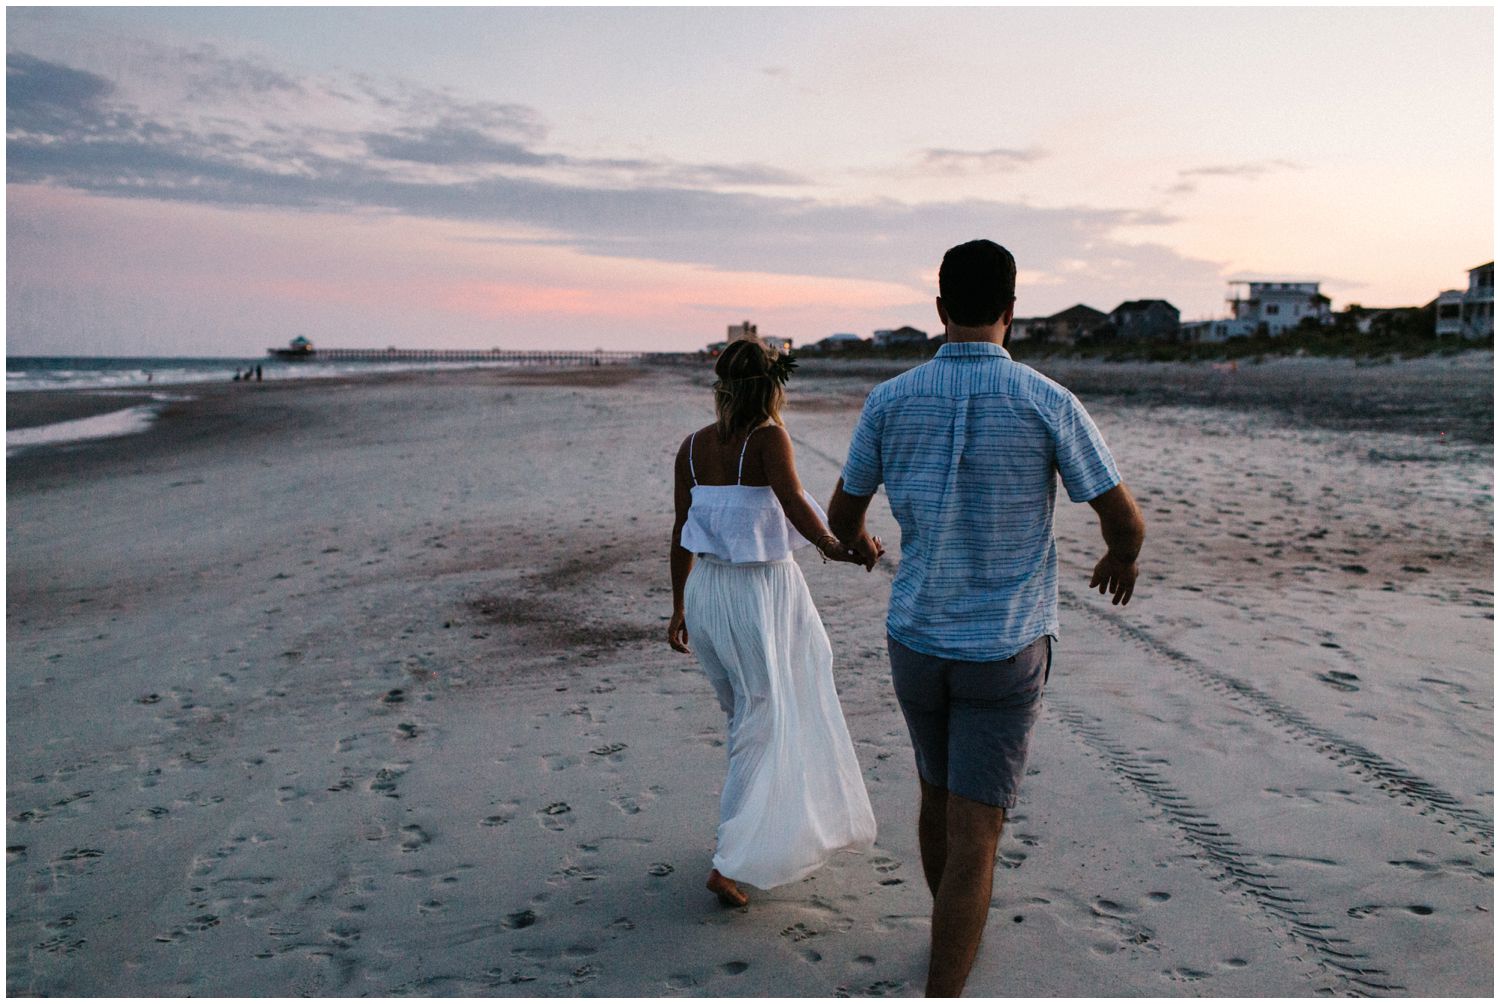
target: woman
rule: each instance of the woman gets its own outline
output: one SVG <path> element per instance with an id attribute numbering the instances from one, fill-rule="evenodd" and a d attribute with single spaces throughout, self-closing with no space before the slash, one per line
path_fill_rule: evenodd
<path id="1" fill-rule="evenodd" d="M 722 792 L 717 847 L 707 885 L 725 905 L 742 906 L 749 902 L 740 882 L 767 889 L 806 877 L 838 850 L 867 850 L 873 843 L 876 826 L 833 683 L 831 647 L 792 550 L 812 543 L 826 559 L 873 566 L 881 553 L 878 539 L 864 538 L 848 550 L 828 531 L 824 512 L 799 485 L 790 438 L 780 420 L 785 383 L 794 363 L 753 339 L 734 342 L 717 359 L 714 392 L 717 421 L 688 436 L 677 454 L 675 476 L 676 517 L 671 552 L 673 607 L 667 640 L 676 651 L 695 652 L 729 719 L 729 772 Z"/>

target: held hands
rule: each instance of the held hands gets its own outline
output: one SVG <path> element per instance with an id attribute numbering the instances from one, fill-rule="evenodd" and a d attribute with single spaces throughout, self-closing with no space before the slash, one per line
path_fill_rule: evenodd
<path id="1" fill-rule="evenodd" d="M 676 651 L 687 654 L 691 654 L 691 650 L 688 645 L 689 637 L 683 609 L 675 609 L 671 616 L 668 629 L 668 641 L 671 648 Z"/>
<path id="2" fill-rule="evenodd" d="M 871 571 L 885 551 L 882 541 L 877 537 L 872 537 L 867 533 L 861 532 L 860 536 L 847 545 L 841 542 L 832 534 L 826 534 L 815 542 L 825 560 L 858 564 L 866 568 L 867 572 Z"/>
<path id="3" fill-rule="evenodd" d="M 1112 597 L 1111 601 L 1112 605 L 1124 605 L 1129 603 L 1137 576 L 1137 567 L 1134 560 L 1126 561 L 1107 553 L 1096 565 L 1089 586 L 1090 590 L 1097 587 L 1101 595 L 1108 593 Z"/>

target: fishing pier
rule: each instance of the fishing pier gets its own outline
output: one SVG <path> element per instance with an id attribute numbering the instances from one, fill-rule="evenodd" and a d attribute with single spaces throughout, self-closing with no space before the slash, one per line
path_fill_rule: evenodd
<path id="1" fill-rule="evenodd" d="M 518 365 L 563 366 L 588 366 L 639 362 L 646 354 L 641 352 L 596 350 L 592 351 L 536 350 L 403 349 L 394 347 L 383 349 L 300 347 L 294 343 L 291 348 L 273 348 L 268 350 L 268 355 L 281 360 L 299 360 L 333 362 L 497 362 Z"/>

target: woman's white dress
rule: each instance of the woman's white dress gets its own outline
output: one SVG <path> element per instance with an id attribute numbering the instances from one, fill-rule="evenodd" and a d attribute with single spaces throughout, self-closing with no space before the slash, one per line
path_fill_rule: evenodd
<path id="1" fill-rule="evenodd" d="M 840 850 L 863 851 L 871 848 L 877 829 L 833 681 L 831 646 L 792 550 L 808 543 L 790 524 L 770 487 L 697 484 L 695 469 L 691 505 L 680 541 L 699 556 L 685 586 L 685 616 L 692 646 L 729 719 L 729 769 L 723 790 L 714 867 L 727 878 L 768 889 L 804 878 Z"/>

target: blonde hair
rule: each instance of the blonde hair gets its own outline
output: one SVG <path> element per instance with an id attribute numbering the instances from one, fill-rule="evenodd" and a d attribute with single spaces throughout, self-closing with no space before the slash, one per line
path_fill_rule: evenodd
<path id="1" fill-rule="evenodd" d="M 722 443 L 740 431 L 748 432 L 768 421 L 781 425 L 780 411 L 786 401 L 783 386 L 771 374 L 772 364 L 777 356 L 777 352 L 756 338 L 732 342 L 720 355 L 714 368 L 719 379 L 714 384 L 717 434 Z"/>

